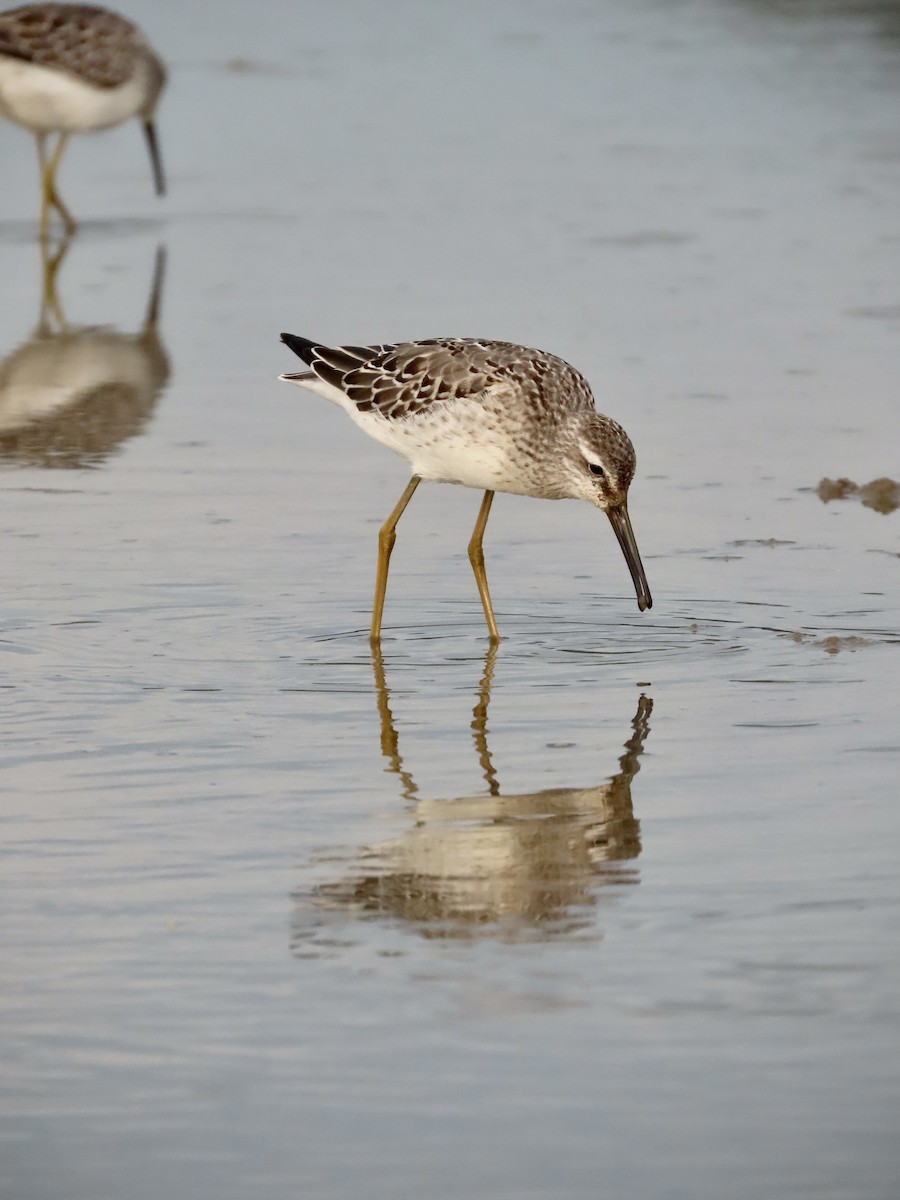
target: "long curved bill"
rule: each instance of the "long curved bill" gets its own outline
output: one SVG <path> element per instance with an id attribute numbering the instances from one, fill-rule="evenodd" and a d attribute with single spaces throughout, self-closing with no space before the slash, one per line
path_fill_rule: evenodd
<path id="1" fill-rule="evenodd" d="M 652 599 L 625 503 L 618 507 L 607 509 L 607 514 L 628 565 L 636 591 L 639 610 L 643 612 L 652 607 Z"/>
<path id="2" fill-rule="evenodd" d="M 156 193 L 159 197 L 165 194 L 165 180 L 160 152 L 154 124 L 152 120 L 146 120 L 142 123 L 152 165 L 154 184 Z"/>

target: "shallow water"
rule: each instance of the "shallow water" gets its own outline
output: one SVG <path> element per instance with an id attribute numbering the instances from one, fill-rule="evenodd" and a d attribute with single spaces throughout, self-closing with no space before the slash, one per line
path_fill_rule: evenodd
<path id="1" fill-rule="evenodd" d="M 155 203 L 137 129 L 71 145 L 60 183 L 83 226 L 58 265 L 42 329 L 33 154 L 24 133 L 0 124 L 0 482 L 6 587 L 0 616 L 3 846 L 0 1192 L 11 1197 L 448 1197 L 893 1198 L 900 1188 L 898 781 L 898 511 L 830 497 L 821 480 L 898 480 L 900 12 L 893 4 L 653 3 L 319 6 L 184 7 L 169 1 L 131 8 L 173 68 L 159 125 L 171 196 Z M 405 485 L 404 465 L 354 431 L 340 411 L 274 381 L 295 362 L 276 338 L 281 328 L 339 343 L 460 332 L 544 345 L 576 363 L 635 441 L 640 465 L 629 504 L 655 602 L 641 615 L 608 523 L 586 507 L 497 496 L 485 543 L 502 645 L 491 654 L 465 550 L 480 498 L 466 489 L 421 488 L 398 529 L 380 657 L 367 646 L 376 530 Z"/>

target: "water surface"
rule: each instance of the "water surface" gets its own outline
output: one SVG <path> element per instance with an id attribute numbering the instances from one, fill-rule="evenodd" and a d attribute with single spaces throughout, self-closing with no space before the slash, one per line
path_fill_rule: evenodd
<path id="1" fill-rule="evenodd" d="M 33 152 L 21 131 L 0 126 L 0 477 L 6 586 L 0 615 L 3 849 L 0 1178 L 4 1196 L 96 1200 L 155 1197 L 639 1198 L 793 1197 L 886 1200 L 900 1188 L 898 1002 L 898 511 L 819 484 L 900 479 L 896 396 L 900 262 L 900 20 L 895 4 L 636 3 L 312 5 L 184 7 L 167 2 L 130 8 L 172 65 L 159 125 L 171 196 L 157 204 L 136 127 L 71 145 L 60 186 L 83 226 L 55 265 L 38 253 Z M 484 546 L 502 643 L 490 654 L 465 550 L 480 498 L 466 489 L 421 487 L 399 527 L 379 656 L 367 644 L 377 530 L 405 485 L 404 465 L 360 435 L 337 409 L 274 381 L 291 363 L 280 329 L 333 341 L 374 342 L 447 333 L 508 338 L 560 352 L 591 379 L 601 407 L 630 430 L 640 463 L 629 506 L 655 601 L 640 615 L 609 524 L 586 506 L 497 497 Z"/>

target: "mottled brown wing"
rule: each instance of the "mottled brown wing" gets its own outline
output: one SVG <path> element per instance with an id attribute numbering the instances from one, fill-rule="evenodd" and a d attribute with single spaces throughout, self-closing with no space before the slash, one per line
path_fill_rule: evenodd
<path id="1" fill-rule="evenodd" d="M 417 414 L 436 402 L 473 395 L 483 391 L 495 377 L 487 364 L 471 353 L 472 344 L 461 340 L 431 339 L 426 341 L 374 347 L 348 347 L 332 348 L 317 346 L 310 364 L 319 376 L 345 392 L 361 412 L 377 411 L 390 420 Z"/>
<path id="2" fill-rule="evenodd" d="M 0 54 L 59 70 L 67 70 L 97 87 L 111 89 L 125 83 L 133 72 L 135 57 L 143 42 L 136 28 L 123 18 L 104 9 L 91 6 L 52 4 L 35 4 L 0 13 Z"/>
<path id="3" fill-rule="evenodd" d="M 437 403 L 478 395 L 500 379 L 493 366 L 468 353 L 468 347 L 462 343 L 444 343 L 436 341 L 402 344 L 386 347 L 375 357 L 351 370 L 344 376 L 343 389 L 361 412 L 375 411 L 392 420 L 415 415 Z"/>
<path id="4" fill-rule="evenodd" d="M 594 409 L 591 391 L 582 376 L 558 357 L 511 343 L 474 339 L 440 338 L 375 348 L 349 347 L 333 350 L 317 346 L 312 368 L 322 377 L 345 392 L 361 412 L 377 411 L 391 420 L 411 416 L 444 402 L 483 395 L 501 386 L 511 387 L 539 410 L 557 407 Z M 374 349 L 378 351 L 361 363 L 355 360 Z"/>

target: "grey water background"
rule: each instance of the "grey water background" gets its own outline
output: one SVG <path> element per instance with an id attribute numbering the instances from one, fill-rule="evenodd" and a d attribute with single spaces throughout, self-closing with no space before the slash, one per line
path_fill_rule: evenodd
<path id="1" fill-rule="evenodd" d="M 171 192 L 158 204 L 136 125 L 70 145 L 60 188 L 82 224 L 55 278 L 74 363 L 103 387 L 67 424 L 70 396 L 44 397 L 40 420 L 0 403 L 2 803 L 0 1193 L 11 1198 L 272 1197 L 803 1197 L 884 1200 L 900 1193 L 900 883 L 898 879 L 898 513 L 816 495 L 821 477 L 898 478 L 900 327 L 900 10 L 896 4 L 709 0 L 573 3 L 131 4 L 128 8 L 172 67 L 158 123 Z M 499 337 L 552 349 L 577 365 L 638 447 L 630 509 L 655 600 L 641 616 L 608 522 L 587 506 L 498 496 L 484 543 L 502 643 L 491 656 L 465 550 L 480 498 L 464 488 L 421 488 L 398 529 L 380 658 L 367 647 L 376 531 L 403 488 L 406 469 L 326 403 L 274 380 L 297 363 L 276 338 L 281 328 L 340 343 L 452 334 Z M 0 124 L 0 397 L 14 353 L 43 379 L 35 155 L 24 132 Z M 156 265 L 164 259 L 156 330 L 143 326 Z"/>

